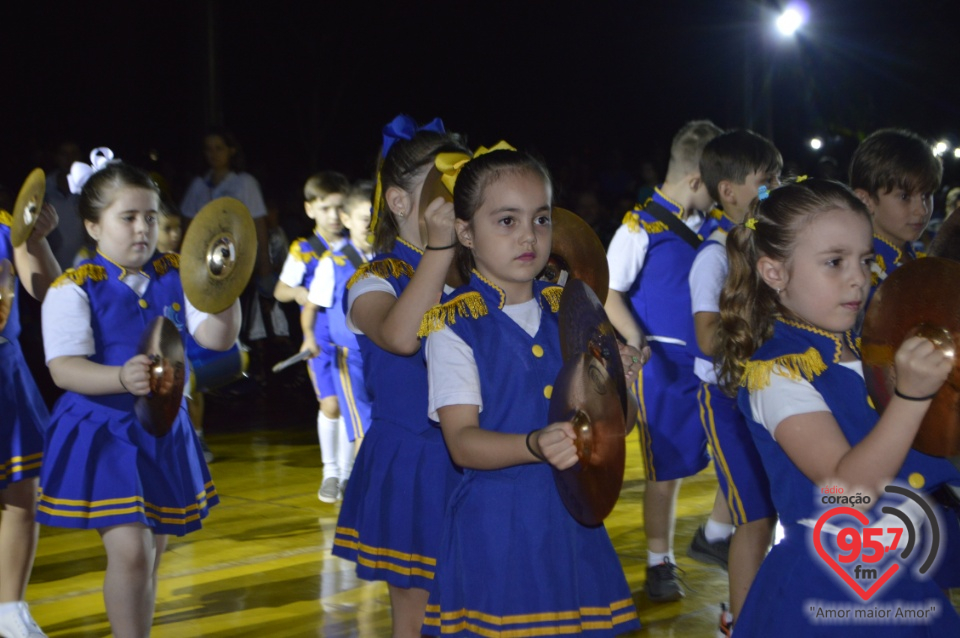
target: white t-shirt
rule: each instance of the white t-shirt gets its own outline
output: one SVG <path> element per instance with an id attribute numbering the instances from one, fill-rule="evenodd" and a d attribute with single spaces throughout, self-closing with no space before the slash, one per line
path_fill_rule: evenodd
<path id="1" fill-rule="evenodd" d="M 334 294 L 336 285 L 335 276 L 335 265 L 332 257 L 328 255 L 320 260 L 308 291 L 308 302 L 324 308 L 332 308 L 334 301 Z M 368 261 L 374 256 L 371 254 L 363 255 Z"/>
<path id="2" fill-rule="evenodd" d="M 689 276 L 689 282 L 691 294 L 692 313 L 705 312 L 719 313 L 719 299 L 722 288 L 729 269 L 726 253 L 725 246 L 721 244 L 709 244 L 700 251 L 693 262 Z M 717 384 L 717 377 L 713 362 L 698 356 L 695 360 L 694 371 L 698 378 L 707 383 Z M 727 237 L 723 232 L 722 237 Z"/>
<path id="3" fill-rule="evenodd" d="M 642 227 L 633 233 L 626 224 L 622 224 L 615 233 L 608 247 L 607 254 L 608 265 L 610 273 L 609 288 L 619 292 L 626 292 L 633 286 L 644 264 L 649 245 L 649 235 Z M 706 219 L 701 213 L 695 211 L 683 222 L 696 233 Z"/>
<path id="4" fill-rule="evenodd" d="M 347 299 L 346 322 L 347 328 L 356 334 L 363 334 L 362 330 L 360 330 L 352 320 L 352 308 L 355 301 L 361 296 L 369 292 L 377 291 L 384 292 L 392 296 L 397 297 L 396 293 L 392 285 L 385 279 L 371 275 L 356 282 L 347 290 Z M 444 294 L 449 294 L 455 289 L 445 284 L 443 290 Z"/>
<path id="5" fill-rule="evenodd" d="M 779 374 L 775 368 L 770 377 L 770 383 L 765 389 L 750 393 L 750 407 L 754 420 L 761 424 L 776 440 L 775 431 L 777 426 L 790 416 L 819 412 L 832 412 L 819 392 L 806 380 L 795 380 Z M 839 364 L 855 372 L 863 377 L 862 363 L 858 360 Z"/>
<path id="6" fill-rule="evenodd" d="M 451 329 L 445 327 L 427 338 L 425 346 L 429 390 L 428 407 L 428 415 L 431 420 L 438 421 L 437 409 L 451 405 L 477 405 L 481 412 L 483 407 L 481 393 L 478 368 L 471 348 Z M 541 308 L 538 300 L 534 298 L 526 302 L 504 306 L 503 312 L 522 328 L 531 337 L 536 335 L 539 329 L 541 317 Z"/>
<path id="7" fill-rule="evenodd" d="M 83 288 L 68 279 L 63 285 L 49 288 L 41 307 L 42 332 L 45 354 L 47 363 L 58 357 L 65 356 L 80 356 L 89 357 L 96 353 L 95 341 L 91 321 L 91 312 L 89 299 Z M 186 299 L 185 310 L 187 329 L 191 335 L 195 335 L 197 328 L 210 314 L 198 310 Z M 151 280 L 139 273 L 129 273 L 121 280 L 142 297 L 147 289 Z"/>
<path id="8" fill-rule="evenodd" d="M 210 182 L 210 173 L 202 177 L 196 177 L 191 183 L 181 203 L 181 214 L 185 217 L 192 219 L 207 204 L 213 200 L 222 197 L 231 197 L 239 200 L 249 209 L 252 219 L 266 217 L 267 211 L 258 182 L 253 176 L 247 173 L 240 173 L 230 172 L 220 183 L 214 186 Z"/>
<path id="9" fill-rule="evenodd" d="M 306 272 L 307 263 L 300 258 L 288 252 L 279 277 L 279 281 L 293 288 L 301 286 Z M 330 250 L 339 250 L 345 243 L 347 239 L 342 238 L 330 245 Z M 314 281 L 321 274 L 315 271 Z M 332 264 L 331 264 L 329 277 L 332 277 Z"/>

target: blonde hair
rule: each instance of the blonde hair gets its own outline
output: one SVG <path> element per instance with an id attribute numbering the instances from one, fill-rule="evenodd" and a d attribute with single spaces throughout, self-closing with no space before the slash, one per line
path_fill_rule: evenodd
<path id="1" fill-rule="evenodd" d="M 708 142 L 722 133 L 722 129 L 709 120 L 696 120 L 686 123 L 675 135 L 671 144 L 670 158 L 667 171 L 667 181 L 674 181 L 679 180 L 690 174 L 700 172 L 699 164 L 703 150 Z"/>

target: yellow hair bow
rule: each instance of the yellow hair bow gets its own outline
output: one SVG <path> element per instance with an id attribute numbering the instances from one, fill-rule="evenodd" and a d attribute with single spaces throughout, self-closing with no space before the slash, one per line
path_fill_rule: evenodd
<path id="1" fill-rule="evenodd" d="M 442 173 L 441 180 L 448 190 L 453 193 L 456 181 L 460 171 L 472 158 L 462 153 L 441 153 L 436 157 L 435 164 L 436 168 Z M 506 142 L 502 140 L 490 148 L 481 146 L 473 153 L 473 158 L 475 158 L 493 151 L 503 150 L 516 151 L 516 149 Z"/>
<path id="2" fill-rule="evenodd" d="M 753 217 L 745 221 L 744 225 L 751 230 L 756 231 L 757 225 L 757 218 Z"/>
<path id="3" fill-rule="evenodd" d="M 808 176 L 806 175 L 801 175 L 796 178 L 796 183 L 800 183 L 808 179 Z"/>

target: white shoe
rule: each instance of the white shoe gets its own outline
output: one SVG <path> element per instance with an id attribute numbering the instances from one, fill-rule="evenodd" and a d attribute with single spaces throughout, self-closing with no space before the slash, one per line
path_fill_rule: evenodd
<path id="1" fill-rule="evenodd" d="M 318 492 L 318 499 L 325 503 L 335 503 L 339 496 L 339 480 L 335 477 L 330 477 L 323 480 Z"/>
<path id="2" fill-rule="evenodd" d="M 23 602 L 0 604 L 0 636 L 7 638 L 48 638 L 32 617 L 27 603 Z"/>

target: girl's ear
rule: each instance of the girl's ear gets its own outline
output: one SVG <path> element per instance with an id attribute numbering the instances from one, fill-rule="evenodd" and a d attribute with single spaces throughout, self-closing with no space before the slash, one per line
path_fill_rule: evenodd
<path id="1" fill-rule="evenodd" d="M 83 220 L 86 231 L 91 238 L 96 242 L 99 242 L 100 234 L 100 228 L 98 223 L 92 222 L 88 220 Z"/>
<path id="2" fill-rule="evenodd" d="M 407 216 L 411 213 L 411 206 L 412 202 L 409 194 L 401 188 L 394 186 L 390 186 L 386 191 L 385 196 L 385 200 L 389 210 L 393 212 L 395 216 L 399 217 L 398 221 L 402 221 Z"/>
<path id="3" fill-rule="evenodd" d="M 461 244 L 468 248 L 473 248 L 473 236 L 469 221 L 458 219 L 455 222 L 455 228 L 458 239 Z"/>
<path id="4" fill-rule="evenodd" d="M 784 263 L 766 256 L 761 256 L 757 263 L 757 268 L 761 278 L 766 284 L 779 293 L 786 288 L 789 277 Z"/>

